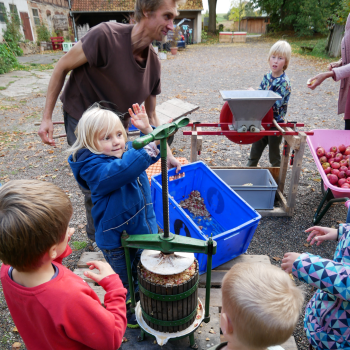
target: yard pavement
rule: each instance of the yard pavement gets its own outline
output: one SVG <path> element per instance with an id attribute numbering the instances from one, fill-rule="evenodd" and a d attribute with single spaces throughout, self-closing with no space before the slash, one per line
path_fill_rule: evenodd
<path id="1" fill-rule="evenodd" d="M 84 230 L 85 216 L 82 196 L 67 163 L 67 146 L 65 138 L 57 139 L 55 148 L 43 145 L 37 135 L 38 127 L 33 124 L 40 121 L 45 101 L 45 95 L 52 70 L 39 71 L 34 68 L 29 72 L 12 72 L 0 76 L 0 107 L 0 120 L 2 127 L 0 134 L 0 180 L 2 184 L 13 179 L 38 179 L 55 183 L 65 191 L 73 203 L 74 214 L 70 225 L 76 229 L 72 242 L 74 250 L 73 255 L 65 259 L 65 265 L 73 270 L 81 254 L 88 247 L 77 249 L 86 246 L 87 238 Z M 258 40 L 244 44 L 193 45 L 162 62 L 162 93 L 157 99 L 158 104 L 175 97 L 200 106 L 200 109 L 191 115 L 191 121 L 217 122 L 223 102 L 218 90 L 233 90 L 246 89 L 250 87 L 257 88 L 268 69 L 267 57 L 271 44 Z M 292 218 L 263 218 L 248 249 L 248 254 L 263 254 L 269 256 L 273 264 L 279 266 L 284 253 L 290 251 L 301 252 L 308 251 L 326 258 L 332 258 L 335 248 L 335 243 L 329 242 L 317 247 L 310 247 L 306 242 L 304 230 L 312 225 L 312 218 L 321 198 L 320 177 L 308 148 L 306 148 L 295 213 Z M 339 84 L 329 79 L 315 91 L 309 90 L 306 85 L 307 79 L 326 69 L 325 65 L 300 57 L 293 57 L 287 72 L 292 84 L 292 94 L 289 103 L 287 120 L 306 123 L 303 130 L 324 129 L 344 129 L 344 121 L 337 114 L 337 103 Z M 199 159 L 210 165 L 245 166 L 251 145 L 236 145 L 224 137 L 203 136 L 203 152 Z M 0 349 L 11 349 L 11 345 L 16 341 L 23 342 L 16 330 L 0 289 Z M 337 205 L 332 207 L 321 222 L 323 226 L 336 226 L 346 218 L 346 208 L 342 205 Z M 171 147 L 175 156 L 190 158 L 190 137 L 184 136 L 179 131 Z M 309 349 L 303 329 L 302 315 L 294 334 L 299 350 Z M 53 116 L 53 120 L 62 120 L 61 103 L 58 100 Z M 266 150 L 261 161 L 261 166 L 269 166 Z M 55 126 L 55 135 L 64 133 L 64 126 Z M 307 300 L 312 296 L 314 289 L 306 285 Z"/>

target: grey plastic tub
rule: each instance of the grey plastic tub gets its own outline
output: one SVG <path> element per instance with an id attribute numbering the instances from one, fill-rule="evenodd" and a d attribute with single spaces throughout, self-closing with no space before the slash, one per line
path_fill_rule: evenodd
<path id="1" fill-rule="evenodd" d="M 211 169 L 243 199 L 251 206 L 255 209 L 273 209 L 274 202 L 277 185 L 268 169 Z M 242 186 L 245 184 L 253 184 L 253 186 Z"/>

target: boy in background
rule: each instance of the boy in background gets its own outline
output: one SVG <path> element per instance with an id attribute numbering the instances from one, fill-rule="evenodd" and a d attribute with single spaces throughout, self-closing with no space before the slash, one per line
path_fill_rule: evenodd
<path id="1" fill-rule="evenodd" d="M 100 275 L 89 271 L 84 274 L 98 283 L 106 290 L 105 301 L 106 309 L 102 306 L 96 293 L 80 278 L 61 264 L 63 258 L 71 253 L 68 241 L 75 230 L 68 227 L 73 211 L 70 200 L 62 190 L 51 183 L 33 180 L 17 180 L 9 182 L 0 188 L 0 258 L 3 262 L 0 274 L 4 295 L 15 324 L 28 350 L 61 350 L 68 349 L 81 350 L 89 349 L 112 350 L 119 348 L 126 328 L 126 290 L 118 276 L 107 263 L 95 261 L 87 263 L 91 269 L 98 268 Z"/>
<path id="2" fill-rule="evenodd" d="M 272 350 L 284 349 L 273 346 L 285 343 L 292 334 L 297 323 L 304 299 L 302 290 L 296 286 L 289 276 L 277 267 L 270 265 L 240 263 L 235 265 L 225 276 L 222 283 L 222 310 L 220 322 L 221 329 L 227 341 L 208 350 L 263 350 L 268 349 Z"/>
<path id="3" fill-rule="evenodd" d="M 269 54 L 268 61 L 271 71 L 265 75 L 260 85 L 259 90 L 270 90 L 280 95 L 282 99 L 275 102 L 273 106 L 273 116 L 277 123 L 286 123 L 285 118 L 287 111 L 287 107 L 291 92 L 291 84 L 285 72 L 289 64 L 291 56 L 291 46 L 285 41 L 277 41 L 271 48 Z M 247 166 L 252 167 L 256 167 L 266 146 L 269 145 L 269 158 L 270 162 L 273 167 L 279 167 L 281 162 L 280 145 L 282 140 L 282 136 L 264 136 L 258 141 L 252 144 L 250 155 L 248 161 Z M 275 128 L 271 128 L 271 130 L 276 130 Z"/>

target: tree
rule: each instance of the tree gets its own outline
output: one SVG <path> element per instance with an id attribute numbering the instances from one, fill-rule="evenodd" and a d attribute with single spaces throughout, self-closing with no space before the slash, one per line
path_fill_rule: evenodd
<path id="1" fill-rule="evenodd" d="M 294 30 L 300 35 L 312 35 L 316 32 L 325 34 L 328 30 L 327 25 L 327 19 L 334 13 L 335 9 L 339 2 L 336 0 L 252 0 L 255 8 L 259 8 L 270 16 L 271 27 L 276 31 L 281 30 Z"/>
<path id="2" fill-rule="evenodd" d="M 208 0 L 209 14 L 209 20 L 208 27 L 208 31 L 214 34 L 216 33 L 216 10 L 217 0 Z"/>
<path id="3" fill-rule="evenodd" d="M 242 17 L 247 16 L 256 16 L 256 14 L 254 10 L 253 5 L 250 1 L 242 0 L 233 0 L 231 4 L 230 14 L 229 16 L 229 20 L 238 21 L 239 21 L 239 31 L 240 29 L 240 22 Z"/>

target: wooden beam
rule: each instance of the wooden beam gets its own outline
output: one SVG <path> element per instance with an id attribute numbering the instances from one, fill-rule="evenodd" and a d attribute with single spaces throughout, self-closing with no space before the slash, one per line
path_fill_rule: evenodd
<path id="1" fill-rule="evenodd" d="M 287 203 L 289 208 L 290 214 L 291 216 L 292 214 L 293 216 L 296 199 L 296 198 L 302 165 L 302 162 L 305 148 L 306 140 L 307 135 L 303 132 L 299 133 L 301 140 L 301 142 L 299 150 L 295 150 L 294 162 L 293 165 L 292 172 L 288 197 Z"/>
<path id="2" fill-rule="evenodd" d="M 300 136 L 293 136 L 283 135 L 284 138 L 288 143 L 291 148 L 295 150 L 299 150 L 300 146 L 301 140 Z M 289 127 L 285 127 L 287 128 L 283 128 L 287 131 L 292 131 L 290 132 L 296 131 L 292 129 Z"/>
<path id="3" fill-rule="evenodd" d="M 277 183 L 278 187 L 278 190 L 283 194 L 285 183 L 288 168 L 289 160 L 290 147 L 288 143 L 287 146 L 285 150 L 285 155 L 282 154 L 280 170 L 278 179 Z M 283 150 L 284 148 L 284 143 L 283 145 Z"/>
<path id="4" fill-rule="evenodd" d="M 275 217 L 292 216 L 282 208 L 275 207 L 274 209 L 270 210 L 255 210 L 263 217 Z"/>
<path id="5" fill-rule="evenodd" d="M 283 208 L 283 210 L 287 213 L 289 213 L 289 209 L 286 198 L 284 196 L 281 192 L 277 189 L 276 193 L 281 204 Z"/>
<path id="6" fill-rule="evenodd" d="M 198 138 L 197 133 L 198 132 L 194 131 L 191 137 L 191 145 L 190 162 L 192 163 L 197 161 L 197 157 L 198 153 L 197 148 L 198 147 L 197 144 Z"/>

